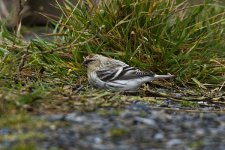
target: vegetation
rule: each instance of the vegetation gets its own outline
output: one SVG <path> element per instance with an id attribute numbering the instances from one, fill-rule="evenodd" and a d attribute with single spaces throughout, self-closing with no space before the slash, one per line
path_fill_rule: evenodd
<path id="1" fill-rule="evenodd" d="M 30 40 L 24 39 L 21 34 L 25 28 L 18 28 L 16 34 L 10 33 L 2 23 L 0 33 L 0 97 L 1 101 L 0 114 L 15 113 L 11 107 L 16 107 L 16 109 L 27 108 L 31 103 L 31 107 L 36 104 L 40 99 L 44 103 L 45 101 L 56 100 L 63 102 L 62 98 L 75 99 L 79 99 L 81 104 L 86 104 L 86 100 L 92 96 L 92 99 L 110 99 L 116 94 L 110 95 L 110 92 L 92 90 L 91 94 L 84 91 L 78 94 L 76 90 L 89 88 L 87 82 L 85 71 L 81 64 L 84 56 L 90 53 L 100 53 L 124 61 L 129 64 L 146 71 L 151 70 L 159 74 L 168 73 L 175 74 L 177 77 L 175 82 L 179 86 L 189 86 L 193 84 L 197 87 L 206 89 L 209 84 L 214 87 L 220 87 L 220 91 L 224 85 L 225 73 L 225 55 L 224 51 L 225 43 L 225 7 L 219 2 L 208 0 L 201 4 L 191 5 L 188 1 L 182 0 L 178 1 L 172 0 L 113 0 L 104 2 L 97 8 L 81 1 L 75 6 L 66 0 L 65 5 L 57 7 L 62 11 L 63 15 L 58 21 L 51 20 L 55 27 L 53 33 L 49 34 L 45 38 L 40 37 Z M 102 102 L 92 102 L 88 101 L 88 104 L 99 105 L 103 106 L 113 104 L 110 102 L 103 105 Z M 117 94 L 115 99 L 124 100 L 124 97 Z M 57 95 L 64 95 L 58 99 Z M 75 97 L 70 98 L 74 93 Z M 82 84 L 84 88 L 80 88 Z"/>

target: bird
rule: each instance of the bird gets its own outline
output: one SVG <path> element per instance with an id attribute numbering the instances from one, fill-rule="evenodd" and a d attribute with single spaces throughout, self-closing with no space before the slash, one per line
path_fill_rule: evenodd
<path id="1" fill-rule="evenodd" d="M 87 70 L 88 80 L 91 85 L 97 88 L 104 89 L 108 89 L 114 91 L 137 91 L 141 85 L 147 82 L 150 82 L 154 80 L 161 79 L 172 78 L 176 76 L 174 75 L 158 75 L 150 71 L 151 72 L 145 72 L 135 68 L 121 61 L 98 54 L 90 54 L 84 58 L 83 65 Z"/>

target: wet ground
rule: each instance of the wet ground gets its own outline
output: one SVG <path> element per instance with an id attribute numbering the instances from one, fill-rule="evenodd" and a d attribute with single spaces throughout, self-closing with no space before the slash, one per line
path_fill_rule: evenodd
<path id="1" fill-rule="evenodd" d="M 204 91 L 203 93 L 192 90 L 152 88 L 150 89 L 141 89 L 139 93 L 116 93 L 97 90 L 86 86 L 66 85 L 62 89 L 55 91 L 39 100 L 33 101 L 24 105 L 19 105 L 25 110 L 25 114 L 19 114 L 9 118 L 0 116 L 0 149 L 8 150 L 9 149 L 17 149 L 28 150 L 32 149 L 49 150 L 71 150 L 75 149 L 88 150 L 141 150 L 139 149 L 147 150 L 151 149 L 156 150 L 166 149 L 193 150 L 213 150 L 211 149 L 221 150 L 225 150 L 225 115 L 224 94 L 221 89 L 218 93 L 214 90 Z M 26 98 L 16 102 L 24 102 Z"/>
<path id="2" fill-rule="evenodd" d="M 32 121 L 37 123 L 34 128 L 30 128 L 22 127 L 18 130 L 5 127 L 0 129 L 0 149 L 15 149 L 15 145 L 20 146 L 24 144 L 29 143 L 33 148 L 46 150 L 51 149 L 66 149 L 71 150 L 75 149 L 114 150 L 138 150 L 142 149 L 145 150 L 152 149 L 157 150 L 161 149 L 200 150 L 198 149 L 210 150 L 214 149 L 219 150 L 225 150 L 225 116 L 224 111 L 213 111 L 209 108 L 205 107 L 200 110 L 186 110 L 175 108 L 170 108 L 162 106 L 152 106 L 146 102 L 136 101 L 132 102 L 123 108 L 100 108 L 90 112 L 73 112 L 65 114 L 35 115 L 32 117 Z M 46 122 L 41 125 L 36 125 L 40 122 Z"/>

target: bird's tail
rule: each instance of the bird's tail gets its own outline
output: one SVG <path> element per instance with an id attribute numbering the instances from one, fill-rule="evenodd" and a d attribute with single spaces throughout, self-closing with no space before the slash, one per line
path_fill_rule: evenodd
<path id="1" fill-rule="evenodd" d="M 174 75 L 155 75 L 154 78 L 156 79 L 160 79 L 173 78 L 176 76 Z"/>

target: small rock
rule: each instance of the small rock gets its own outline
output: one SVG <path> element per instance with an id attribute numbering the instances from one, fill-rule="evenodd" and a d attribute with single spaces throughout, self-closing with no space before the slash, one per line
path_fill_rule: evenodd
<path id="1" fill-rule="evenodd" d="M 102 143 L 103 139 L 102 141 L 102 138 L 98 137 L 94 137 L 94 143 L 98 144 Z"/>
<path id="2" fill-rule="evenodd" d="M 197 129 L 195 133 L 196 133 L 196 136 L 204 136 L 205 135 L 205 131 L 202 129 Z"/>
<path id="3" fill-rule="evenodd" d="M 172 139 L 167 142 L 167 146 L 170 147 L 182 144 L 183 142 L 179 139 Z"/>
<path id="4" fill-rule="evenodd" d="M 157 133 L 154 135 L 154 139 L 157 140 L 163 140 L 164 139 L 164 135 L 161 133 Z"/>
<path id="5" fill-rule="evenodd" d="M 52 130 L 56 130 L 56 125 L 53 124 L 48 127 Z"/>
<path id="6" fill-rule="evenodd" d="M 7 128 L 2 128 L 4 129 L 0 129 L 0 135 L 5 135 L 10 133 L 11 131 L 11 129 Z"/>
<path id="7" fill-rule="evenodd" d="M 162 104 L 159 105 L 159 107 L 169 107 L 170 103 L 171 105 L 171 100 L 167 99 L 168 100 L 164 100 Z"/>
<path id="8" fill-rule="evenodd" d="M 152 119 L 147 118 L 135 117 L 135 121 L 137 121 L 143 123 L 147 125 L 156 127 L 156 122 Z"/>
<path id="9" fill-rule="evenodd" d="M 172 118 L 172 116 L 168 114 L 164 111 L 163 110 L 161 111 L 154 111 L 152 112 L 152 116 L 155 118 L 157 118 L 165 122 L 166 121 L 173 119 Z"/>
<path id="10" fill-rule="evenodd" d="M 49 121 L 53 122 L 54 121 L 60 121 L 64 119 L 64 115 L 61 114 L 57 115 L 59 114 L 55 115 L 51 115 L 42 117 L 45 118 Z"/>
<path id="11" fill-rule="evenodd" d="M 82 123 L 88 120 L 86 116 L 78 116 L 77 113 L 69 113 L 71 114 L 66 115 L 65 120 L 79 123 Z"/>
<path id="12" fill-rule="evenodd" d="M 149 104 L 145 102 L 142 102 L 138 100 L 134 101 L 133 101 L 131 105 L 127 106 L 128 109 L 137 111 L 140 110 L 138 111 L 142 110 L 147 112 L 151 112 L 151 107 L 149 107 Z"/>

